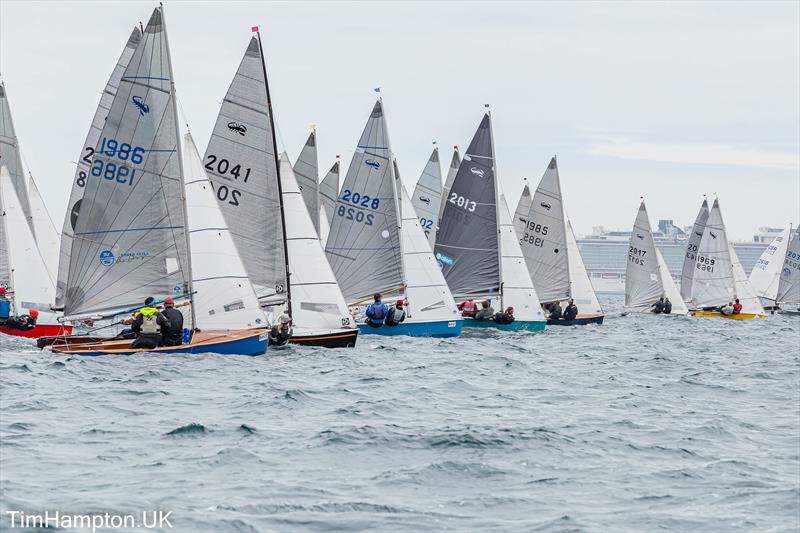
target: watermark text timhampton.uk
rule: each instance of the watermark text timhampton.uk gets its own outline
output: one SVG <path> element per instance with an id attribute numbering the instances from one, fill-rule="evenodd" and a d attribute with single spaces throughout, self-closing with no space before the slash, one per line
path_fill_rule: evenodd
<path id="1" fill-rule="evenodd" d="M 60 528 L 81 530 L 98 531 L 118 529 L 144 529 L 163 530 L 173 528 L 170 519 L 171 511 L 143 511 L 138 514 L 112 514 L 108 513 L 86 514 L 70 514 L 57 511 L 47 511 L 37 514 L 20 511 L 6 511 L 6 523 L 12 528 L 26 529 L 33 528 Z"/>

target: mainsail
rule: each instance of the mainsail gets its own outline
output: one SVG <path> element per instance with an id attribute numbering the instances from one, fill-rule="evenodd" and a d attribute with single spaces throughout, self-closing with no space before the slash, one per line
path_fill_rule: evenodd
<path id="1" fill-rule="evenodd" d="M 437 226 L 442 197 L 442 183 L 439 159 L 438 148 L 434 148 L 415 187 L 412 202 L 415 210 L 419 217 L 419 223 L 425 234 L 432 248 L 435 242 Z"/>
<path id="2" fill-rule="evenodd" d="M 753 288 L 760 297 L 774 304 L 777 299 L 778 287 L 784 261 L 792 234 L 791 225 L 780 233 L 768 246 L 764 251 L 753 267 L 750 274 L 749 279 Z"/>
<path id="3" fill-rule="evenodd" d="M 251 40 L 222 104 L 204 159 L 204 166 L 215 189 L 215 193 L 250 279 L 262 304 L 275 305 L 286 301 L 287 281 L 278 178 L 277 156 L 267 94 L 266 72 L 258 39 L 255 35 Z"/>
<path id="4" fill-rule="evenodd" d="M 404 285 L 399 234 L 399 216 L 392 164 L 392 156 L 382 103 L 379 99 L 375 104 L 354 153 L 336 205 L 335 214 L 326 246 L 326 253 L 346 300 L 351 304 L 368 298 L 375 292 L 388 292 L 401 289 Z"/>
<path id="5" fill-rule="evenodd" d="M 0 165 L 4 165 L 8 170 L 15 191 L 18 198 L 31 232 L 35 237 L 36 235 L 32 220 L 30 204 L 18 141 L 13 124 L 7 92 L 2 80 L 0 80 Z"/>
<path id="6" fill-rule="evenodd" d="M 321 214 L 320 212 L 321 222 L 324 213 L 325 220 L 328 230 L 332 224 L 339 192 L 339 180 L 340 162 L 337 155 L 337 159 L 320 184 L 319 188 L 320 206 Z M 319 238 L 324 245 L 327 241 L 327 233 L 323 239 L 322 231 Z"/>
<path id="7" fill-rule="evenodd" d="M 435 255 L 440 264 L 445 278 L 455 298 L 499 294 L 501 283 L 497 198 L 490 116 L 487 112 L 483 118 L 468 148 L 447 195 L 443 200 L 444 206 L 435 245 Z"/>
<path id="8" fill-rule="evenodd" d="M 69 260 L 64 306 L 65 315 L 114 312 L 140 304 L 148 296 L 182 295 L 190 291 L 190 279 L 183 199 L 183 186 L 172 71 L 162 10 L 156 7 L 147 25 L 143 36 L 121 78 L 97 142 L 91 153 L 91 162 L 75 227 Z"/>
<path id="9" fill-rule="evenodd" d="M 61 233 L 60 256 L 57 262 L 58 270 L 56 289 L 56 306 L 63 307 L 72 247 L 73 234 L 79 214 L 85 187 L 92 170 L 94 152 L 99 143 L 105 123 L 118 89 L 121 79 L 129 65 L 130 60 L 141 40 L 142 34 L 138 27 L 134 27 L 123 51 L 104 89 L 90 128 L 79 157 Z"/>
<path id="10" fill-rule="evenodd" d="M 701 307 L 712 306 L 716 307 L 732 301 L 735 291 L 732 269 L 732 261 L 724 224 L 718 200 L 715 200 L 705 223 L 704 230 L 697 249 L 694 275 L 692 279 L 692 303 Z"/>
<path id="11" fill-rule="evenodd" d="M 318 164 L 315 131 L 312 131 L 309 136 L 293 168 L 294 174 L 311 218 L 314 225 L 315 230 L 319 235 L 320 229 L 320 198 L 318 180 Z"/>
<path id="12" fill-rule="evenodd" d="M 800 226 L 794 232 L 787 249 L 779 282 L 779 287 L 777 293 L 777 301 L 780 303 L 800 304 Z"/>
<path id="13" fill-rule="evenodd" d="M 689 236 L 682 269 L 680 290 L 682 299 L 687 302 L 692 298 L 693 279 L 696 269 L 696 264 L 698 248 L 704 232 L 709 215 L 707 200 L 704 199 L 693 226 L 692 232 Z"/>
<path id="14" fill-rule="evenodd" d="M 548 302 L 570 297 L 570 280 L 569 257 L 567 251 L 566 225 L 557 164 L 555 156 L 550 162 L 532 198 L 526 183 L 515 215 L 514 224 L 529 271 L 538 295 L 543 301 Z"/>
<path id="15" fill-rule="evenodd" d="M 639 208 L 629 243 L 625 280 L 625 306 L 648 311 L 653 303 L 665 294 L 661 276 L 659 263 L 656 254 L 656 247 L 644 201 L 642 201 Z"/>

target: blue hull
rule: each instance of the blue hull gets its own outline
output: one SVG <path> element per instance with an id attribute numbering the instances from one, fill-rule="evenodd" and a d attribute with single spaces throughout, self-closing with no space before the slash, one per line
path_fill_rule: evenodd
<path id="1" fill-rule="evenodd" d="M 68 353 L 72 355 L 91 356 L 116 355 L 130 355 L 145 352 L 161 354 L 192 354 L 211 353 L 225 355 L 239 355 L 254 356 L 264 354 L 267 349 L 268 339 L 266 333 L 256 333 L 248 337 L 218 342 L 207 342 L 200 344 L 188 344 L 180 346 L 156 348 L 151 350 L 139 349 L 86 350 L 74 349 L 63 352 L 53 350 L 58 353 Z"/>
<path id="2" fill-rule="evenodd" d="M 403 336 L 452 337 L 459 336 L 461 332 L 463 320 L 431 322 L 418 322 L 402 323 L 396 326 L 389 326 L 385 325 L 379 328 L 374 328 L 365 324 L 359 324 L 358 328 L 361 335 Z"/>
<path id="3" fill-rule="evenodd" d="M 604 315 L 592 315 L 594 316 L 579 317 L 575 319 L 571 320 L 565 320 L 561 319 L 559 320 L 547 319 L 547 326 L 570 326 L 594 324 L 602 324 L 604 319 Z"/>
<path id="4" fill-rule="evenodd" d="M 545 328 L 545 321 L 515 321 L 510 324 L 499 324 L 489 320 L 477 321 L 473 319 L 468 319 L 464 318 L 464 328 L 491 328 L 503 331 L 527 331 L 532 332 L 543 331 Z"/>

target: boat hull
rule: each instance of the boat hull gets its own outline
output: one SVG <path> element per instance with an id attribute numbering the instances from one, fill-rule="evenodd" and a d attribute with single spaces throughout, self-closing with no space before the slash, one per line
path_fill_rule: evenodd
<path id="1" fill-rule="evenodd" d="M 142 352 L 148 352 L 162 354 L 191 354 L 212 353 L 224 355 L 261 355 L 266 352 L 268 340 L 268 330 L 262 329 L 237 332 L 197 332 L 191 343 L 170 347 L 162 347 L 151 349 L 130 349 L 131 340 L 114 340 L 93 344 L 84 344 L 68 346 L 55 346 L 52 351 L 56 353 L 85 356 L 118 355 L 130 355 Z"/>
<path id="2" fill-rule="evenodd" d="M 295 329 L 295 332 L 289 340 L 290 344 L 319 347 L 332 348 L 350 348 L 354 347 L 359 333 L 359 329 L 351 329 L 353 330 L 332 331 L 321 333 L 298 333 Z"/>
<path id="3" fill-rule="evenodd" d="M 704 317 L 723 318 L 733 320 L 746 320 L 756 318 L 766 318 L 766 315 L 751 313 L 743 313 L 728 315 L 724 315 L 717 311 L 689 311 L 692 316 Z"/>
<path id="4" fill-rule="evenodd" d="M 477 321 L 470 318 L 464 318 L 464 328 L 491 328 L 503 331 L 527 331 L 532 332 L 543 331 L 545 328 L 545 321 L 526 321 L 516 320 L 510 324 L 499 324 L 491 320 L 483 320 Z"/>
<path id="5" fill-rule="evenodd" d="M 463 322 L 462 320 L 453 320 L 451 321 L 421 322 L 405 322 L 395 326 L 390 326 L 384 325 L 378 329 L 365 324 L 359 324 L 358 329 L 362 335 L 403 336 L 438 337 L 451 337 L 460 336 Z"/>
<path id="6" fill-rule="evenodd" d="M 41 337 L 52 337 L 56 338 L 59 336 L 71 335 L 73 327 L 59 324 L 40 324 L 29 330 L 23 331 L 9 328 L 5 326 L 0 326 L 0 333 L 12 336 L 37 339 Z"/>
<path id="7" fill-rule="evenodd" d="M 782 309 L 777 312 L 782 315 L 796 316 L 800 316 L 800 309 L 796 310 L 790 310 Z"/>
<path id="8" fill-rule="evenodd" d="M 570 320 L 558 319 L 560 320 L 548 319 L 546 322 L 548 326 L 572 326 L 594 324 L 602 324 L 605 315 L 579 315 L 574 319 Z"/>

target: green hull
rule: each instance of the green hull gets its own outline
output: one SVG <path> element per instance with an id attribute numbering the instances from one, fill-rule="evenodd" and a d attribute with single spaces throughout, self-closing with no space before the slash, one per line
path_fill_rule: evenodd
<path id="1" fill-rule="evenodd" d="M 491 320 L 479 321 L 465 317 L 463 323 L 463 328 L 491 328 L 503 331 L 528 331 L 533 332 L 545 330 L 545 321 L 516 321 L 510 324 L 498 324 Z"/>

